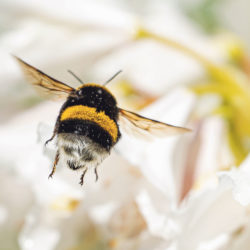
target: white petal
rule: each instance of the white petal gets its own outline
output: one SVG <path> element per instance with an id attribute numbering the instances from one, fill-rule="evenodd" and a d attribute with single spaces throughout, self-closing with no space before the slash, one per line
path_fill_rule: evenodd
<path id="1" fill-rule="evenodd" d="M 245 206 L 249 205 L 250 203 L 250 157 L 249 155 L 245 161 L 244 161 L 240 167 L 231 169 L 230 171 L 226 171 L 219 173 L 220 181 L 223 183 L 225 183 L 233 188 L 233 194 L 235 199 L 241 204 Z"/>

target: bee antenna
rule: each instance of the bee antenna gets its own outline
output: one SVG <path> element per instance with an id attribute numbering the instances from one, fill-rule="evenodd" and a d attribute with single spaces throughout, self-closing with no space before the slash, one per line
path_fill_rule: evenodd
<path id="1" fill-rule="evenodd" d="M 111 78 L 106 81 L 103 85 L 104 86 L 108 84 L 110 82 L 118 75 L 123 71 L 121 70 L 120 70 L 114 74 Z"/>
<path id="2" fill-rule="evenodd" d="M 69 73 L 74 77 L 81 83 L 84 84 L 84 82 L 75 74 L 70 70 L 68 70 L 68 74 Z"/>

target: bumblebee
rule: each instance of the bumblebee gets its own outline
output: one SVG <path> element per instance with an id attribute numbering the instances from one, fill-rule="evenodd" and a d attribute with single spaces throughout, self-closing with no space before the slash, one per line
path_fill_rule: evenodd
<path id="1" fill-rule="evenodd" d="M 68 166 L 71 170 L 82 170 L 82 173 L 79 184 L 83 185 L 84 181 L 84 177 L 88 169 L 94 168 L 97 182 L 98 178 L 97 168 L 102 161 L 109 155 L 112 149 L 121 137 L 119 125 L 127 132 L 145 138 L 156 136 L 160 137 L 170 135 L 184 133 L 189 131 L 189 129 L 175 126 L 164 123 L 141 116 L 135 113 L 118 107 L 116 99 L 110 91 L 104 86 L 109 82 L 120 72 L 116 74 L 104 84 L 84 83 L 71 72 L 81 83 L 79 87 L 75 89 L 66 84 L 51 77 L 20 59 L 16 57 L 28 81 L 42 93 L 50 97 L 59 99 L 63 98 L 66 99 L 59 112 L 55 125 L 52 137 L 46 143 L 56 138 L 57 150 L 52 170 L 48 177 L 51 178 L 55 172 L 59 159 Z"/>

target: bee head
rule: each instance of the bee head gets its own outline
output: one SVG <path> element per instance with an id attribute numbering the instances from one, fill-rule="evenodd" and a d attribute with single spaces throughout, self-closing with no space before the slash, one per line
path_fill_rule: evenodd
<path id="1" fill-rule="evenodd" d="M 111 119 L 116 120 L 118 116 L 118 109 L 116 99 L 108 89 L 102 85 L 91 83 L 87 83 L 89 84 L 84 84 L 79 87 L 72 92 L 67 101 L 67 105 L 69 106 L 76 105 L 81 105 L 90 107 L 94 107 L 99 112 L 104 110 L 105 114 L 109 115 Z"/>
<path id="2" fill-rule="evenodd" d="M 108 102 L 109 103 L 112 105 L 116 105 L 116 100 L 112 93 L 108 90 L 105 86 L 93 83 L 87 83 L 78 87 L 73 94 L 77 99 L 88 99 L 91 103 L 95 104 L 94 103 L 98 104 L 99 103 L 104 103 Z"/>

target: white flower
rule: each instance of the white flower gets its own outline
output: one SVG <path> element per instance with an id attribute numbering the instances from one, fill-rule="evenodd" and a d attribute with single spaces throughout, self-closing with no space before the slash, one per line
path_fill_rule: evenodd
<path id="1" fill-rule="evenodd" d="M 241 204 L 244 206 L 246 206 L 250 204 L 250 156 L 248 156 L 241 166 L 237 168 L 233 168 L 229 171 L 225 171 L 220 173 L 219 175 L 220 179 L 221 182 L 226 184 L 231 187 L 232 185 L 234 198 Z"/>

